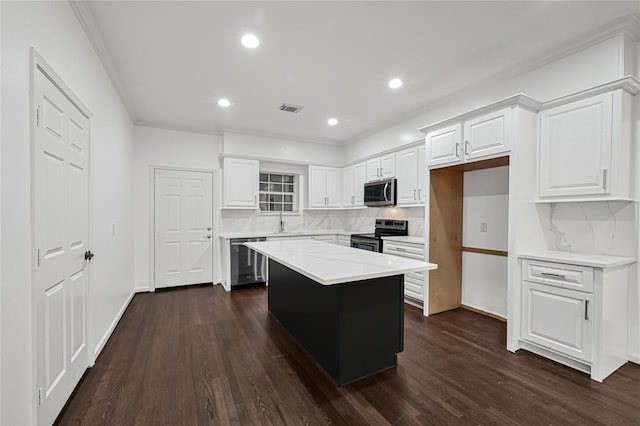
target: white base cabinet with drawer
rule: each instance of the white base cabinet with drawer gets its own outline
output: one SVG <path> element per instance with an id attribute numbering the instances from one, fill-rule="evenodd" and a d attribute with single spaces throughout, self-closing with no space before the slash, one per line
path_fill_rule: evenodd
<path id="1" fill-rule="evenodd" d="M 428 305 L 428 304 L 427 271 L 407 273 L 404 276 L 404 287 L 405 303 L 421 308 Z M 383 253 L 425 261 L 425 252 L 424 243 L 419 243 L 385 239 L 383 243 Z"/>
<path id="2" fill-rule="evenodd" d="M 599 267 L 544 261 L 522 257 L 521 320 L 520 347 L 587 373 L 595 380 L 600 382 L 628 361 L 628 302 L 629 264 Z"/>

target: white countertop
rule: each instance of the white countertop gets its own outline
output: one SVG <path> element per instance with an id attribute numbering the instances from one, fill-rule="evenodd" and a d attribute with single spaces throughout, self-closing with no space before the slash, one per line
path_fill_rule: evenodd
<path id="1" fill-rule="evenodd" d="M 425 243 L 425 238 L 423 237 L 407 236 L 383 236 L 382 239 L 386 241 L 393 241 L 411 243 L 424 245 Z"/>
<path id="2" fill-rule="evenodd" d="M 245 243 L 245 245 L 321 284 L 328 285 L 421 271 L 437 269 L 437 265 L 407 258 L 352 248 L 314 240 L 289 240 L 279 241 L 273 241 Z"/>
<path id="3" fill-rule="evenodd" d="M 347 235 L 349 236 L 353 233 L 357 233 L 342 230 L 306 231 L 301 231 L 281 232 L 283 233 L 260 231 L 247 231 L 225 232 L 219 234 L 220 238 L 226 239 L 245 238 L 268 237 L 292 237 L 305 236 L 328 235 Z"/>
<path id="4" fill-rule="evenodd" d="M 590 267 L 601 268 L 613 268 L 633 263 L 637 260 L 635 258 L 614 256 L 583 253 L 577 253 L 562 251 L 544 250 L 532 251 L 518 253 L 518 257 L 536 260 L 574 264 Z"/>

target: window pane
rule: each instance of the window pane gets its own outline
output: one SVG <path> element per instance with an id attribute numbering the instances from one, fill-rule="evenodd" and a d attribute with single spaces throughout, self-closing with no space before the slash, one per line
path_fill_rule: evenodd
<path id="1" fill-rule="evenodd" d="M 269 201 L 269 194 L 263 194 L 262 192 L 259 196 L 260 200 L 260 202 L 265 202 Z"/>
<path id="2" fill-rule="evenodd" d="M 292 193 L 294 192 L 294 185 L 292 184 L 284 184 L 283 187 L 283 192 L 287 192 Z"/>
<path id="3" fill-rule="evenodd" d="M 271 191 L 274 192 L 282 192 L 282 184 L 271 184 Z"/>
<path id="4" fill-rule="evenodd" d="M 283 198 L 284 202 L 293 203 L 293 195 L 284 195 Z"/>
<path id="5" fill-rule="evenodd" d="M 269 210 L 269 206 L 268 203 L 260 203 L 260 210 L 263 211 L 267 211 Z"/>
<path id="6" fill-rule="evenodd" d="M 283 196 L 279 194 L 271 194 L 270 197 L 270 202 L 282 202 L 282 198 Z"/>
<path id="7" fill-rule="evenodd" d="M 283 182 L 288 183 L 294 183 L 294 176 L 292 175 L 283 175 Z"/>
<path id="8" fill-rule="evenodd" d="M 273 175 L 270 175 L 271 182 L 275 182 L 279 183 L 282 182 L 282 175 L 277 175 L 271 174 Z"/>
<path id="9" fill-rule="evenodd" d="M 269 184 L 267 183 L 260 183 L 259 186 L 259 190 L 262 191 L 269 191 Z"/>
<path id="10" fill-rule="evenodd" d="M 282 205 L 278 203 L 270 203 L 271 211 L 281 211 L 281 209 Z"/>
<path id="11" fill-rule="evenodd" d="M 289 204 L 284 204 L 283 206 L 283 210 L 285 211 L 292 212 L 293 210 L 293 205 Z"/>
<path id="12" fill-rule="evenodd" d="M 259 178 L 261 182 L 268 182 L 268 174 L 266 173 L 260 173 L 260 177 Z"/>

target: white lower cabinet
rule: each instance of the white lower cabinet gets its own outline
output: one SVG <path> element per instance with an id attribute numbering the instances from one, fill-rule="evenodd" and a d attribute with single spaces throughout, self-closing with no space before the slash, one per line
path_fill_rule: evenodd
<path id="1" fill-rule="evenodd" d="M 350 235 L 346 235 L 338 234 L 337 237 L 337 244 L 340 245 L 350 247 Z"/>
<path id="2" fill-rule="evenodd" d="M 336 235 L 335 234 L 331 234 L 329 235 L 317 235 L 313 237 L 314 240 L 326 242 L 335 244 L 337 241 Z"/>
<path id="3" fill-rule="evenodd" d="M 628 340 L 627 304 L 629 275 L 629 265 L 599 268 L 577 264 L 559 263 L 523 258 L 522 265 L 520 347 L 590 374 L 593 380 L 602 381 L 628 360 L 627 346 Z"/>
<path id="4" fill-rule="evenodd" d="M 406 273 L 404 277 L 404 289 L 405 303 L 422 308 L 424 303 L 428 303 L 428 294 L 426 276 L 426 271 L 416 272 Z M 383 253 L 424 261 L 425 252 L 424 243 L 409 242 L 394 240 L 384 240 L 383 245 Z"/>

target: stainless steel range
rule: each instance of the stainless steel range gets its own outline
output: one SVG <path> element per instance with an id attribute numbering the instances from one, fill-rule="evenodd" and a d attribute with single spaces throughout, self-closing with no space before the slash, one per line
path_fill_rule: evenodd
<path id="1" fill-rule="evenodd" d="M 366 234 L 351 234 L 351 247 L 382 253 L 383 249 L 383 236 L 404 236 L 408 235 L 408 221 L 404 220 L 380 219 L 376 219 L 374 233 Z"/>

